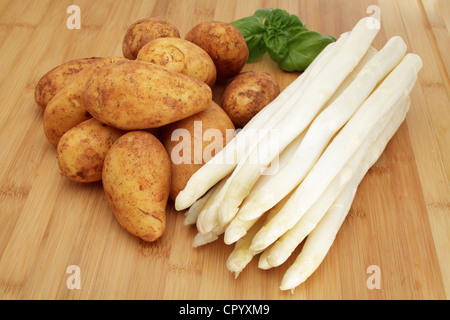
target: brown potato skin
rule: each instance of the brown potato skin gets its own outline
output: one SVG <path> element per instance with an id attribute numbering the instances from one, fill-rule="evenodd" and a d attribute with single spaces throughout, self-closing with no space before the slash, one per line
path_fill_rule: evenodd
<path id="1" fill-rule="evenodd" d="M 210 87 L 203 82 L 195 79 L 166 69 L 151 63 L 133 60 L 125 60 L 112 65 L 107 65 L 99 69 L 95 76 L 91 77 L 86 84 L 83 98 L 87 111 L 95 118 L 104 123 L 117 128 L 130 131 L 159 127 L 182 119 L 204 110 L 208 107 L 212 99 L 212 92 Z"/>
<path id="2" fill-rule="evenodd" d="M 86 183 L 98 181 L 102 180 L 102 171 L 104 160 L 108 151 L 116 140 L 125 133 L 124 131 L 108 126 L 100 122 L 95 119 L 91 118 L 74 127 L 65 133 L 61 138 L 58 144 L 57 149 L 58 164 L 62 175 L 73 181 L 81 183 Z"/>
<path id="3" fill-rule="evenodd" d="M 226 146 L 227 140 L 226 130 L 229 129 L 234 131 L 235 127 L 227 115 L 218 104 L 212 101 L 210 107 L 203 111 L 185 119 L 176 122 L 163 127 L 161 139 L 170 157 L 175 146 L 181 142 L 177 140 L 172 141 L 172 133 L 177 129 L 185 129 L 189 131 L 191 138 L 191 159 L 190 164 L 180 163 L 182 164 L 176 164 L 171 160 L 172 176 L 170 199 L 175 200 L 179 192 L 184 189 L 190 177 L 209 160 L 202 157 L 202 163 L 195 163 L 194 144 L 194 121 L 202 121 L 202 129 L 201 133 L 203 137 L 207 129 L 219 129 L 223 136 L 222 146 Z M 203 138 L 201 144 L 202 156 L 206 147 L 215 141 L 207 141 Z M 215 152 L 212 152 L 211 156 L 215 156 Z M 215 150 L 219 152 L 222 148 Z"/>
<path id="4" fill-rule="evenodd" d="M 268 73 L 257 71 L 248 71 L 240 74 L 235 77 L 226 88 L 223 94 L 221 106 L 231 119 L 236 127 L 244 127 L 256 114 L 277 97 L 280 93 L 280 89 L 274 77 Z"/>
<path id="5" fill-rule="evenodd" d="M 102 58 L 96 57 L 92 57 L 88 58 L 85 58 L 70 60 L 54 68 L 41 77 L 35 88 L 35 100 L 38 106 L 44 111 L 49 101 L 61 90 L 72 81 L 73 78 L 84 68 L 96 62 Z"/>
<path id="6" fill-rule="evenodd" d="M 43 118 L 44 132 L 48 140 L 52 145 L 56 146 L 63 134 L 80 123 L 92 117 L 87 111 L 82 100 L 85 85 L 91 75 L 96 74 L 100 67 L 108 64 L 112 64 L 118 61 L 127 59 L 120 57 L 112 57 L 110 58 L 104 58 L 85 68 L 77 74 L 71 82 L 56 94 L 48 104 L 44 112 Z"/>
<path id="7" fill-rule="evenodd" d="M 217 77 L 224 79 L 231 77 L 239 73 L 247 62 L 249 55 L 249 51 L 244 38 L 238 29 L 234 26 L 228 23 L 216 21 L 203 22 L 195 26 L 186 34 L 185 39 L 199 46 L 208 53 L 216 65 L 217 73 Z"/>
<path id="8" fill-rule="evenodd" d="M 113 145 L 108 152 L 104 162 L 102 178 L 104 190 L 109 204 L 120 225 L 132 234 L 148 242 L 157 240 L 165 231 L 166 219 L 165 211 L 170 191 L 171 174 L 170 159 L 162 143 L 153 135 L 145 131 L 132 131 L 121 136 Z"/>
<path id="9" fill-rule="evenodd" d="M 159 65 L 173 71 L 186 75 L 204 82 L 213 89 L 216 79 L 216 68 L 211 58 L 203 49 L 189 41 L 180 38 L 170 37 L 155 39 L 144 45 L 138 53 L 137 60 L 145 61 Z"/>
<path id="10" fill-rule="evenodd" d="M 154 17 L 139 20 L 133 23 L 128 29 L 124 37 L 122 45 L 123 56 L 128 59 L 132 60 L 136 59 L 139 51 L 145 44 L 156 38 L 169 37 L 180 37 L 180 34 L 178 30 L 173 24 L 166 20 Z"/>

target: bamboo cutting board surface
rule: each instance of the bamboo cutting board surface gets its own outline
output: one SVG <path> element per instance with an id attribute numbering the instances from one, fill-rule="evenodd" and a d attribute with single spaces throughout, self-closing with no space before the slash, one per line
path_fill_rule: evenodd
<path id="1" fill-rule="evenodd" d="M 0 0 L 0 56 L 1 66 L 0 83 L 2 102 L 0 110 L 0 299 L 448 299 L 450 295 L 450 123 L 450 59 L 450 2 L 445 0 L 292 1 L 272 0 L 219 1 L 212 0 L 94 1 L 24 1 Z M 309 28 L 335 37 L 352 29 L 358 20 L 372 14 L 365 12 L 370 5 L 380 6 L 381 30 L 372 45 L 379 50 L 391 36 L 399 35 L 406 41 L 409 51 L 421 55 L 424 65 L 411 96 L 411 108 L 406 119 L 378 161 L 370 170 L 360 185 L 351 209 L 330 251 L 317 271 L 292 293 L 278 290 L 284 271 L 294 260 L 293 256 L 282 266 L 266 271 L 257 268 L 257 258 L 253 260 L 236 280 L 224 265 L 232 248 L 221 240 L 196 249 L 190 247 L 196 230 L 183 225 L 184 213 L 173 210 L 173 203 L 169 202 L 167 213 L 167 228 L 163 237 L 155 243 L 146 243 L 132 236 L 119 226 L 108 206 L 100 183 L 80 185 L 60 176 L 55 151 L 45 138 L 42 125 L 42 113 L 34 101 L 34 88 L 40 77 L 55 66 L 72 59 L 93 56 L 121 56 L 122 38 L 130 24 L 143 17 L 156 16 L 169 20 L 179 28 L 182 37 L 197 23 L 210 20 L 231 21 L 250 15 L 258 8 L 281 8 L 298 15 Z M 275 76 L 282 89 L 299 75 L 280 72 L 266 55 L 259 63 L 246 65 L 244 70 L 263 70 Z M 66 8 L 75 3 L 81 8 L 81 30 L 68 30 Z M 377 265 L 381 273 L 381 289 L 369 289 L 367 267 Z M 69 265 L 80 267 L 81 289 L 68 289 Z M 219 102 L 224 85 L 217 85 L 213 98 Z"/>

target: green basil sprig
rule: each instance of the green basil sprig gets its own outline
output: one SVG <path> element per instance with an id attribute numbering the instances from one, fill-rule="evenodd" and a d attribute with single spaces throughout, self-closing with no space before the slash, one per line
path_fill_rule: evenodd
<path id="1" fill-rule="evenodd" d="M 279 68 L 285 71 L 304 71 L 319 53 L 330 43 L 337 40 L 330 36 L 325 36 L 313 31 L 308 30 L 305 25 L 298 16 L 289 14 L 287 11 L 280 9 L 259 9 L 251 16 L 240 19 L 230 23 L 240 30 L 246 42 L 249 49 L 249 57 L 248 62 L 254 62 L 258 60 L 267 52 L 272 60 L 278 64 Z"/>

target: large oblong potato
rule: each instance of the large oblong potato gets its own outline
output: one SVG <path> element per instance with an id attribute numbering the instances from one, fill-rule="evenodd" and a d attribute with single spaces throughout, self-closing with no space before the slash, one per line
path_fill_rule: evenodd
<path id="1" fill-rule="evenodd" d="M 190 177 L 217 153 L 234 137 L 235 127 L 230 119 L 220 106 L 211 101 L 211 105 L 205 110 L 187 118 L 168 125 L 162 128 L 162 132 L 161 139 L 172 160 L 172 179 L 170 197 L 174 201 L 179 192 L 184 189 Z"/>
<path id="2" fill-rule="evenodd" d="M 209 86 L 198 80 L 166 69 L 148 62 L 132 60 L 125 60 L 112 65 L 107 65 L 99 69 L 97 73 L 88 80 L 84 91 L 83 100 L 87 110 L 93 117 L 104 123 L 123 130 L 138 130 L 158 127 L 187 117 L 206 109 L 212 100 L 212 92 Z"/>
<path id="3" fill-rule="evenodd" d="M 72 81 L 55 95 L 50 101 L 44 111 L 43 120 L 44 132 L 48 140 L 52 145 L 56 146 L 63 134 L 80 123 L 92 117 L 86 110 L 82 97 L 84 90 L 85 84 L 92 74 L 95 74 L 100 67 L 109 64 L 113 64 L 121 60 L 127 60 L 122 57 L 112 57 L 110 58 L 103 58 L 89 66 L 85 68 L 76 75 Z"/>
<path id="4" fill-rule="evenodd" d="M 155 136 L 145 131 L 133 131 L 125 134 L 118 139 L 109 150 L 104 161 L 102 178 L 104 190 L 109 204 L 120 225 L 132 234 L 146 241 L 155 241 L 164 233 L 166 222 L 165 211 L 170 191 L 171 175 L 170 159 L 163 145 Z"/>
<path id="5" fill-rule="evenodd" d="M 141 48 L 136 59 L 139 60 L 149 62 L 159 65 L 168 69 L 194 78 L 204 82 L 212 88 L 216 80 L 216 68 L 211 58 L 203 49 L 189 41 L 180 38 L 172 37 L 165 37 L 152 40 Z"/>
<path id="6" fill-rule="evenodd" d="M 125 58 L 133 60 L 137 57 L 139 50 L 147 43 L 154 39 L 164 37 L 180 37 L 180 34 L 178 30 L 173 24 L 166 20 L 154 17 L 139 20 L 133 23 L 128 29 L 123 39 L 122 48 L 123 54 Z"/>
<path id="7" fill-rule="evenodd" d="M 102 177 L 102 170 L 105 157 L 110 148 L 117 139 L 126 132 L 109 126 L 108 126 L 95 119 L 91 118 L 74 127 L 65 133 L 59 141 L 57 148 L 57 155 L 59 168 L 62 175 L 75 182 L 86 183 L 100 181 Z"/>
<path id="8" fill-rule="evenodd" d="M 96 62 L 102 58 L 96 57 L 92 57 L 90 58 L 85 58 L 70 60 L 52 69 L 42 76 L 38 82 L 35 89 L 35 100 L 38 106 L 44 111 L 49 101 L 61 90 L 72 81 L 73 78 L 84 68 Z"/>
<path id="9" fill-rule="evenodd" d="M 249 50 L 244 38 L 239 30 L 234 26 L 229 23 L 214 21 L 200 23 L 194 27 L 186 34 L 185 39 L 199 46 L 209 54 L 214 62 L 217 70 L 217 77 L 222 79 L 231 77 L 237 74 L 242 70 L 248 59 L 249 55 Z"/>

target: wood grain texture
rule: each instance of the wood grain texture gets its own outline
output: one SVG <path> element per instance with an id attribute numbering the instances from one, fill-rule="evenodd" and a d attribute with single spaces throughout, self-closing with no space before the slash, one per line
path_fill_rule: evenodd
<path id="1" fill-rule="evenodd" d="M 450 87 L 448 54 L 450 50 L 450 2 L 445 0 L 332 0 L 254 0 L 238 1 L 198 0 L 76 1 L 81 10 L 82 23 L 80 31 L 66 28 L 67 8 L 72 1 L 30 0 L 20 1 L 0 0 L 0 58 L 2 62 L 0 77 L 0 93 L 3 101 L 0 111 L 0 299 L 450 299 Z M 409 51 L 421 55 L 424 65 L 411 96 L 411 108 L 406 119 L 381 156 L 362 181 L 351 209 L 329 253 L 317 271 L 292 294 L 278 290 L 284 272 L 295 258 L 295 254 L 282 266 L 266 271 L 257 268 L 257 258 L 236 278 L 226 269 L 225 262 L 232 249 L 220 240 L 196 249 L 190 246 L 196 230 L 183 226 L 183 212 L 176 212 L 170 201 L 167 211 L 167 228 L 163 237 L 155 243 L 147 243 L 132 236 L 119 226 L 109 208 L 100 183 L 80 185 L 60 176 L 54 148 L 46 140 L 42 126 L 42 112 L 34 102 L 34 88 L 40 77 L 52 68 L 71 59 L 94 56 L 121 56 L 122 38 L 130 24 L 141 18 L 155 16 L 166 18 L 178 27 L 182 37 L 197 23 L 208 20 L 231 21 L 250 15 L 258 8 L 282 8 L 299 15 L 309 28 L 336 37 L 352 28 L 359 19 L 367 15 L 368 5 L 378 5 L 381 10 L 381 30 L 373 44 L 379 50 L 391 36 L 399 35 L 406 41 Z M 281 72 L 266 55 L 260 62 L 246 65 L 245 70 L 263 70 L 274 75 L 282 89 L 299 75 Z M 81 269 L 81 289 L 68 290 L 66 268 L 75 264 Z M 366 269 L 371 265 L 378 265 L 381 271 L 381 289 L 368 290 Z M 219 84 L 214 91 L 214 99 L 219 102 L 225 84 Z"/>

